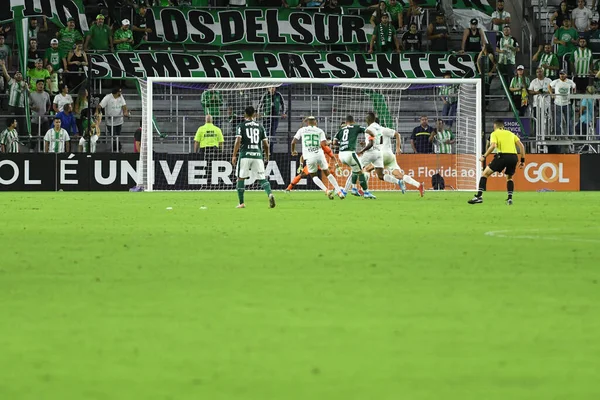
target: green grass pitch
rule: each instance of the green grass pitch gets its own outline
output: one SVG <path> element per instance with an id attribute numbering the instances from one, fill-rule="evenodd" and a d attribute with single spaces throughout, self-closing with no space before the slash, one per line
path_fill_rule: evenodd
<path id="1" fill-rule="evenodd" d="M 486 193 L 484 205 L 467 205 L 472 193 L 427 193 L 423 200 L 415 193 L 379 193 L 376 201 L 353 198 L 331 201 L 317 192 L 276 193 L 278 206 L 271 210 L 263 192 L 247 192 L 245 210 L 238 210 L 235 192 L 205 193 L 5 193 L 1 194 L 0 265 L 0 399 L 7 400 L 132 400 L 337 399 L 476 400 L 600 399 L 600 193 L 516 193 L 513 207 L 504 206 L 505 193 Z"/>

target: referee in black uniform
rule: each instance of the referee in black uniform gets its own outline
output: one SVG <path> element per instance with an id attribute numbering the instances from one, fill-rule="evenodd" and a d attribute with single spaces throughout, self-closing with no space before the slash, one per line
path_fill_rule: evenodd
<path id="1" fill-rule="evenodd" d="M 497 149 L 497 153 L 492 161 L 485 169 L 479 183 L 479 189 L 474 198 L 468 201 L 469 204 L 479 204 L 483 202 L 482 193 L 486 190 L 487 178 L 495 172 L 504 172 L 507 179 L 507 187 L 508 197 L 506 201 L 507 206 L 514 204 L 512 199 L 514 188 L 513 176 L 516 170 L 517 163 L 522 170 L 525 163 L 525 150 L 524 146 L 517 135 L 505 129 L 503 120 L 498 119 L 494 123 L 494 130 L 491 135 L 490 145 L 486 152 L 480 159 L 481 163 L 485 161 L 488 155 Z M 517 146 L 521 156 L 519 161 L 517 154 Z"/>

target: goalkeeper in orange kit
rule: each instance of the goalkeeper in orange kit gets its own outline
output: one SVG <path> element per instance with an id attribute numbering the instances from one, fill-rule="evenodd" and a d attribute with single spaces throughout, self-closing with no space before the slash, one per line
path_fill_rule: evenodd
<path id="1" fill-rule="evenodd" d="M 303 167 L 304 161 L 303 155 L 300 158 L 300 165 L 297 170 L 297 174 L 293 179 L 286 189 L 287 192 L 291 191 L 300 181 L 302 179 L 306 178 L 310 176 L 307 165 Z M 334 155 L 330 147 L 326 145 L 321 147 L 327 157 L 328 156 L 331 162 L 329 164 L 330 166 L 334 166 L 335 170 L 340 168 Z"/>

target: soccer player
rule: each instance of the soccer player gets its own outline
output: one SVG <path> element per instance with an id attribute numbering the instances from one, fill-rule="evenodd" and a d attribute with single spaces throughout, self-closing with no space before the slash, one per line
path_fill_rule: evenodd
<path id="1" fill-rule="evenodd" d="M 267 194 L 269 199 L 269 208 L 275 208 L 275 199 L 272 193 L 270 183 L 265 178 L 265 165 L 263 161 L 263 151 L 265 163 L 269 161 L 269 145 L 268 140 L 265 135 L 265 131 L 262 125 L 254 120 L 255 110 L 253 106 L 249 106 L 245 108 L 244 115 L 245 120 L 236 127 L 236 140 L 234 146 L 231 164 L 237 166 L 237 190 L 239 202 L 237 208 L 245 208 L 244 198 L 245 184 L 245 179 L 250 178 L 251 174 L 256 177 L 260 185 Z M 240 157 L 238 163 L 238 151 Z"/>
<path id="2" fill-rule="evenodd" d="M 353 116 L 348 115 L 343 126 L 339 130 L 334 139 L 334 144 L 339 144 L 339 157 L 342 163 L 350 167 L 353 172 L 346 182 L 346 186 L 343 192 L 345 196 L 350 187 L 359 182 L 361 187 L 364 192 L 362 193 L 356 188 L 352 186 L 352 194 L 356 196 L 366 195 L 366 198 L 375 198 L 368 190 L 367 180 L 362 170 L 362 166 L 356 152 L 357 141 L 359 136 L 365 133 L 365 128 L 355 124 Z"/>
<path id="3" fill-rule="evenodd" d="M 303 154 L 300 158 L 300 166 L 298 167 L 297 174 L 293 179 L 286 189 L 287 192 L 290 192 L 300 181 L 300 180 L 305 178 L 309 176 L 308 167 L 306 164 L 303 168 L 304 159 Z M 326 145 L 322 147 L 325 155 L 329 157 L 331 162 L 336 168 L 338 167 L 337 162 L 331 149 L 329 146 Z"/>
<path id="4" fill-rule="evenodd" d="M 366 165 L 365 172 L 369 172 L 375 169 L 376 174 L 379 179 L 386 182 L 398 185 L 404 194 L 405 191 L 405 182 L 415 186 L 419 189 L 419 193 L 423 198 L 424 190 L 424 185 L 417 182 L 411 177 L 402 173 L 396 162 L 395 156 L 391 149 L 391 138 L 395 136 L 397 140 L 397 152 L 401 152 L 400 145 L 400 137 L 399 133 L 389 128 L 385 128 L 377 123 L 374 113 L 368 113 L 366 119 L 368 126 L 366 130 L 367 138 L 372 143 L 371 147 L 377 150 L 370 150 L 370 142 L 362 151 L 367 151 L 367 155 L 360 160 Z M 393 176 L 384 174 L 384 167 L 392 171 Z M 386 158 L 386 162 L 384 162 L 384 153 Z M 377 156 L 375 151 L 379 153 Z"/>
<path id="5" fill-rule="evenodd" d="M 310 175 L 317 186 L 326 193 L 329 198 L 333 200 L 333 191 L 329 191 L 320 179 L 316 175 L 319 168 L 333 186 L 339 198 L 344 199 L 345 197 L 334 176 L 330 174 L 328 165 L 322 147 L 327 145 L 325 134 L 323 130 L 317 127 L 317 121 L 315 117 L 311 116 L 306 119 L 307 126 L 300 128 L 297 132 L 292 141 L 291 148 L 292 156 L 297 156 L 296 145 L 301 140 L 303 147 L 303 154 Z"/>
<path id="6" fill-rule="evenodd" d="M 490 146 L 486 152 L 480 159 L 481 163 L 485 161 L 486 157 L 496 149 L 498 151 L 493 160 L 485 169 L 479 183 L 479 189 L 474 198 L 468 201 L 469 204 L 478 204 L 483 202 L 482 194 L 486 189 L 487 178 L 495 172 L 500 172 L 504 171 L 507 179 L 507 187 L 508 197 L 506 201 L 506 205 L 513 205 L 513 199 L 514 183 L 512 178 L 515 172 L 518 162 L 520 169 L 524 168 L 525 160 L 525 149 L 518 136 L 509 131 L 504 129 L 504 124 L 503 120 L 499 119 L 494 122 L 494 130 L 491 135 Z M 517 145 L 519 148 L 519 152 L 521 156 L 519 164 L 517 156 Z"/>
<path id="7" fill-rule="evenodd" d="M 410 184 L 418 189 L 421 197 L 424 195 L 424 184 L 418 182 L 409 175 L 403 173 L 396 160 L 396 156 L 392 150 L 391 138 L 395 137 L 396 141 L 396 154 L 402 153 L 401 146 L 401 141 L 400 134 L 392 129 L 379 126 L 382 133 L 382 146 L 381 148 L 384 168 L 391 172 L 392 177 L 388 174 L 384 174 L 383 180 L 389 183 L 397 184 L 400 188 L 403 194 L 406 192 L 406 183 Z M 370 173 L 374 168 L 374 164 L 369 164 L 364 171 Z M 378 175 L 380 179 L 382 178 Z"/>

